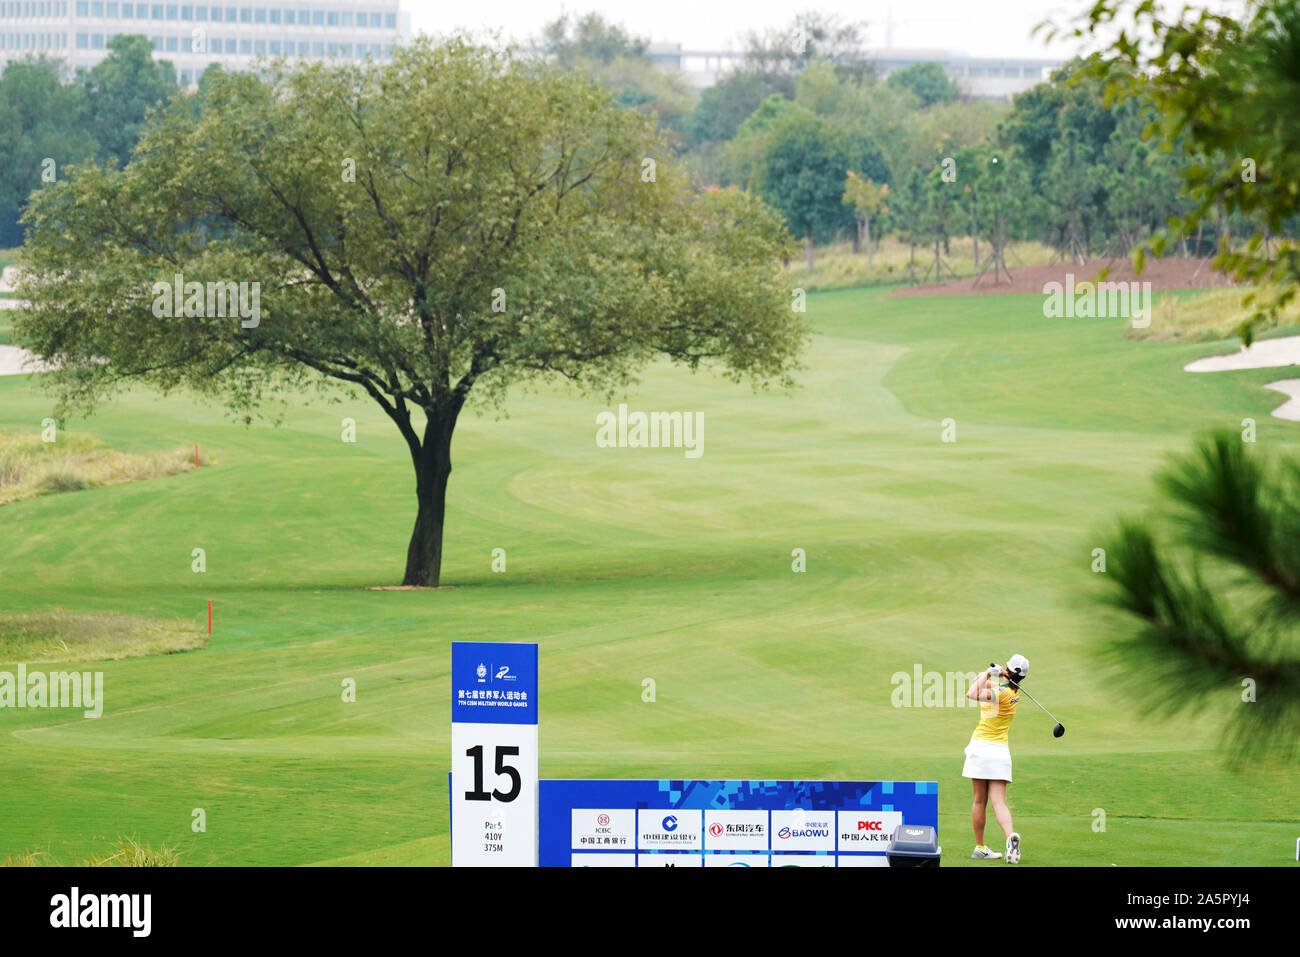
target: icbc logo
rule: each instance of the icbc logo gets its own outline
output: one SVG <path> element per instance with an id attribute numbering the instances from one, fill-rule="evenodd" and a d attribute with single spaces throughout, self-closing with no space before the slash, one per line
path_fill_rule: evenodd
<path id="1" fill-rule="evenodd" d="M 597 820 L 598 826 L 608 826 L 611 820 L 608 814 L 603 813 L 598 816 Z"/>
<path id="2" fill-rule="evenodd" d="M 709 829 L 709 833 L 715 837 L 721 835 L 723 832 L 723 827 L 721 824 L 714 822 Z"/>
<path id="3" fill-rule="evenodd" d="M 871 831 L 882 831 L 882 822 L 878 820 L 873 821 L 859 820 L 858 823 L 858 830 L 862 831 L 866 830 Z"/>

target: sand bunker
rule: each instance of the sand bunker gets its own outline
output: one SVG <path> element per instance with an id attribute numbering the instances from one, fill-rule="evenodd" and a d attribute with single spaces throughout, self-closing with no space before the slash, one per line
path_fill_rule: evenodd
<path id="1" fill-rule="evenodd" d="M 34 373 L 50 371 L 53 367 L 42 362 L 30 351 L 19 347 L 8 345 L 0 345 L 0 376 Z"/>
<path id="2" fill-rule="evenodd" d="M 1282 367 L 1300 364 L 1300 336 L 1289 336 L 1253 342 L 1250 347 L 1244 347 L 1235 353 L 1207 357 L 1193 361 L 1184 367 L 1187 372 L 1209 372 Z M 1300 421 L 1300 379 L 1285 379 L 1266 384 L 1267 388 L 1287 394 L 1291 399 L 1271 412 L 1273 416 L 1292 421 Z"/>
<path id="3" fill-rule="evenodd" d="M 1266 384 L 1266 388 L 1284 393 L 1290 396 L 1290 400 L 1273 410 L 1271 414 L 1276 417 L 1292 421 L 1300 422 L 1300 379 L 1285 379 Z"/>
<path id="4" fill-rule="evenodd" d="M 1300 364 L 1300 335 L 1255 341 L 1250 347 L 1226 355 L 1212 356 L 1196 360 L 1183 367 L 1190 372 L 1207 372 L 1277 367 Z"/>

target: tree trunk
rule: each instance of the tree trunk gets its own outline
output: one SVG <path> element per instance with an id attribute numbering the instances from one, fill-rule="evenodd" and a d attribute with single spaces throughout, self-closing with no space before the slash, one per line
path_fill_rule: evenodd
<path id="1" fill-rule="evenodd" d="M 864 218 L 863 223 L 863 227 L 867 258 L 868 272 L 872 271 L 873 258 L 872 243 L 872 239 L 870 231 L 870 218 Z"/>
<path id="2" fill-rule="evenodd" d="M 814 268 L 814 248 L 812 232 L 810 228 L 806 236 L 805 249 L 807 271 L 812 272 Z"/>
<path id="3" fill-rule="evenodd" d="M 856 228 L 853 238 L 852 253 L 856 255 L 862 252 L 862 221 L 860 218 L 855 221 Z"/>
<path id="4" fill-rule="evenodd" d="M 440 416 L 430 411 L 423 441 L 411 453 L 416 473 L 417 517 L 409 544 L 403 586 L 437 587 L 440 583 L 446 492 L 451 468 L 450 445 L 456 418 L 454 414 Z"/>

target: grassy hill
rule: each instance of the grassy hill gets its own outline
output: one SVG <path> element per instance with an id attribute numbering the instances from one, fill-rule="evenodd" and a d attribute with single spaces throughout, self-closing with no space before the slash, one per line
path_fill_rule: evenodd
<path id="1" fill-rule="evenodd" d="M 1009 793 L 1027 864 L 1193 864 L 1232 845 L 1228 863 L 1283 863 L 1294 849 L 1296 770 L 1268 763 L 1230 772 L 1213 744 L 1235 696 L 1205 702 L 1203 716 L 1168 723 L 1145 718 L 1093 668 L 1092 642 L 1114 624 L 1084 600 L 1096 533 L 1117 513 L 1151 501 L 1150 472 L 1198 431 L 1256 418 L 1261 444 L 1300 449 L 1298 430 L 1267 415 L 1280 398 L 1260 387 L 1271 371 L 1191 376 L 1180 367 L 1208 347 L 1124 340 L 1118 320 L 1044 320 L 1039 296 L 899 299 L 848 289 L 809 298 L 816 335 L 798 393 L 755 395 L 746 387 L 657 365 L 626 400 L 632 409 L 704 412 L 704 456 L 691 460 L 675 449 L 597 449 L 594 416 L 608 405 L 558 388 L 512 396 L 509 418 L 465 417 L 455 441 L 442 591 L 368 591 L 399 581 L 415 503 L 406 446 L 368 399 L 293 404 L 282 427 L 234 425 L 216 408 L 136 392 L 69 426 L 131 454 L 154 454 L 197 443 L 220 464 L 179 475 L 22 501 L 0 508 L 0 610 L 121 614 L 204 623 L 211 598 L 215 632 L 201 651 L 104 662 L 105 714 L 95 721 L 67 711 L 0 710 L 0 856 L 32 849 L 70 860 L 109 849 L 122 834 L 178 850 L 182 864 L 448 863 L 449 641 L 539 640 L 542 665 L 542 776 L 938 779 L 945 864 L 969 865 L 969 784 L 959 776 L 973 711 L 892 707 L 890 675 L 913 670 L 969 671 L 1021 651 L 1034 664 L 1028 686 L 1070 729 L 1057 741 L 1044 714 L 1023 708 L 1011 733 L 1016 779 Z M 35 432 L 50 406 L 28 377 L 0 378 L 0 432 Z M 340 442 L 341 418 L 357 419 L 358 443 Z M 793 548 L 807 550 L 807 573 L 791 573 Z M 491 551 L 505 548 L 509 570 L 491 573 Z M 192 549 L 206 549 L 207 573 L 191 572 Z M 343 679 L 357 680 L 357 703 L 341 702 Z M 191 832 L 192 809 L 206 810 L 207 833 Z M 956 420 L 957 442 L 939 441 L 944 418 Z M 657 702 L 641 701 L 643 678 L 656 679 Z M 1106 832 L 1093 831 L 1095 809 L 1105 810 Z"/>

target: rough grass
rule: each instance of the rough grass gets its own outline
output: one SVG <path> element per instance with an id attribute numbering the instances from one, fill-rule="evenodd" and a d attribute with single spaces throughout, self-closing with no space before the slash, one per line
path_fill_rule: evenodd
<path id="1" fill-rule="evenodd" d="M 157 619 L 113 613 L 79 614 L 56 610 L 21 614 L 0 611 L 0 661 L 32 663 L 114 660 L 188 651 L 203 647 L 207 641 L 206 630 L 185 619 Z"/>
<path id="2" fill-rule="evenodd" d="M 870 269 L 865 252 L 854 253 L 849 241 L 815 247 L 814 270 L 809 274 L 802 253 L 791 260 L 786 268 L 795 284 L 809 291 L 902 283 L 907 283 L 909 246 L 890 236 L 883 239 L 873 254 Z M 970 237 L 953 237 L 950 242 L 950 252 L 943 256 L 944 278 L 964 277 L 974 276 L 981 270 L 974 263 L 974 244 Z M 1035 242 L 1011 243 L 1006 252 L 1008 265 L 1042 265 L 1056 260 L 1056 253 L 1049 247 Z M 914 268 L 918 282 L 934 282 L 933 247 L 916 247 Z M 989 245 L 981 239 L 979 250 L 982 258 L 987 257 Z M 930 276 L 925 278 L 926 266 L 931 266 Z"/>
<path id="3" fill-rule="evenodd" d="M 1131 339 L 1172 342 L 1213 342 L 1234 337 L 1242 323 L 1253 313 L 1253 308 L 1242 305 L 1244 298 L 1254 291 L 1254 287 L 1226 288 L 1161 296 L 1153 310 L 1151 324 L 1144 328 L 1126 328 L 1125 336 Z M 1277 328 L 1300 324 L 1300 299 L 1296 299 L 1272 321 L 1262 323 L 1255 328 L 1257 334 Z"/>
<path id="4" fill-rule="evenodd" d="M 155 848 L 132 837 L 121 838 L 106 852 L 89 855 L 69 861 L 56 861 L 47 852 L 28 850 L 6 856 L 2 866 L 15 867 L 65 866 L 86 867 L 176 867 L 179 863 L 179 855 L 175 849 L 164 846 Z"/>
<path id="5" fill-rule="evenodd" d="M 27 435 L 0 432 L 0 506 L 41 495 L 103 487 L 181 473 L 194 468 L 193 451 L 185 449 L 150 455 L 131 454 L 111 449 L 93 437 L 75 433 L 59 432 L 54 442 L 44 442 L 39 434 Z M 200 463 L 208 464 L 200 455 Z"/>

